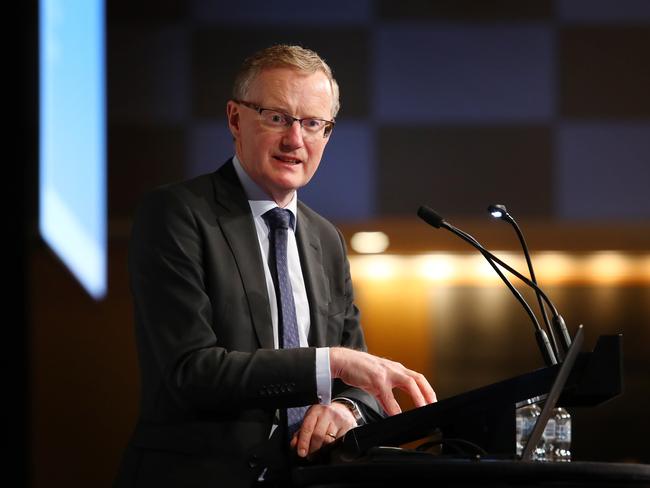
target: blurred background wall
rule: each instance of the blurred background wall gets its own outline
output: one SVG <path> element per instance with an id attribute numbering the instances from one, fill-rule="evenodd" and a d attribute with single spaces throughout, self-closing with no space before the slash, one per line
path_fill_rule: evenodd
<path id="1" fill-rule="evenodd" d="M 109 292 L 102 302 L 93 301 L 36 235 L 37 128 L 36 2 L 26 2 L 22 34 L 24 196 L 17 265 L 18 300 L 24 301 L 24 327 L 16 332 L 15 365 L 27 385 L 23 413 L 30 486 L 109 486 L 138 411 L 138 374 L 126 265 L 130 220 L 140 195 L 157 185 L 212 171 L 233 154 L 224 116 L 234 70 L 246 55 L 275 42 L 299 43 L 320 53 L 330 63 L 341 86 L 342 110 L 318 174 L 299 197 L 341 226 L 348 240 L 358 231 L 383 231 L 390 239 L 384 253 L 365 256 L 351 248 L 352 271 L 371 352 L 394 358 L 427 374 L 442 398 L 542 366 L 527 319 L 504 287 L 485 275 L 462 244 L 414 219 L 418 205 L 427 204 L 518 264 L 515 237 L 503 223 L 489 222 L 484 209 L 490 203 L 505 203 L 523 227 L 540 268 L 539 277 L 573 329 L 580 322 L 587 326 L 587 348 L 602 334 L 624 334 L 626 394 L 592 410 L 574 412 L 574 453 L 576 459 L 649 461 L 647 412 L 650 408 L 650 191 L 650 4 L 642 0 L 582 0 L 332 1 L 328 2 L 108 1 L 106 7 L 109 211 Z"/>

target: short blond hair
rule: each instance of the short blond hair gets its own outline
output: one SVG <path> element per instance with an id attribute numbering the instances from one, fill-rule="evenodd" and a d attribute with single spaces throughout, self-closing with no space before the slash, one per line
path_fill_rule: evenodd
<path id="1" fill-rule="evenodd" d="M 336 117 L 340 107 L 338 84 L 334 78 L 330 67 L 317 53 L 309 49 L 294 45 L 278 44 L 261 50 L 246 58 L 236 75 L 233 87 L 232 95 L 235 100 L 246 100 L 249 88 L 254 79 L 265 69 L 284 67 L 292 68 L 310 74 L 320 71 L 324 73 L 330 82 L 333 97 L 332 118 Z"/>

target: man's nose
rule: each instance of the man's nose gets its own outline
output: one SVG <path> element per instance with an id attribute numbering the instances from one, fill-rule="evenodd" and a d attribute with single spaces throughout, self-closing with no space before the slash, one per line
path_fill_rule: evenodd
<path id="1" fill-rule="evenodd" d="M 284 136 L 282 140 L 283 144 L 288 147 L 295 148 L 302 147 L 304 142 L 303 139 L 303 130 L 301 125 L 299 121 L 294 121 L 286 130 Z"/>

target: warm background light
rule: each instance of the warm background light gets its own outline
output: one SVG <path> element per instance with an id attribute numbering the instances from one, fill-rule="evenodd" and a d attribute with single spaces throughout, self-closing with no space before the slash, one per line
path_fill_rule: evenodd
<path id="1" fill-rule="evenodd" d="M 350 260 L 353 279 L 361 281 L 379 279 L 396 278 L 449 284 L 490 285 L 500 282 L 500 278 L 485 259 L 480 255 L 461 253 L 434 253 L 419 255 L 351 256 Z M 540 283 L 547 286 L 565 284 L 582 284 L 586 285 L 613 284 L 621 285 L 650 283 L 650 254 L 628 253 L 617 251 L 609 251 L 586 253 L 573 253 L 549 251 L 536 253 L 532 255 L 536 276 Z M 529 275 L 524 258 L 512 252 L 496 252 L 494 253 L 527 277 Z M 505 275 L 516 285 L 521 284 L 517 278 L 502 269 Z"/>
<path id="2" fill-rule="evenodd" d="M 352 249 L 357 252 L 362 254 L 381 253 L 387 249 L 389 245 L 389 238 L 384 232 L 356 232 L 350 239 Z"/>

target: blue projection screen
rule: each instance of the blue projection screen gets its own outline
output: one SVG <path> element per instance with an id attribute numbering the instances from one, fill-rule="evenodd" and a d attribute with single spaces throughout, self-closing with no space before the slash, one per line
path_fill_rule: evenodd
<path id="1" fill-rule="evenodd" d="M 107 282 L 106 137 L 104 0 L 41 0 L 39 6 L 39 30 L 40 104 L 39 111 L 40 137 L 39 226 L 41 236 L 71 271 L 92 297 L 99 300 L 106 294 Z"/>

